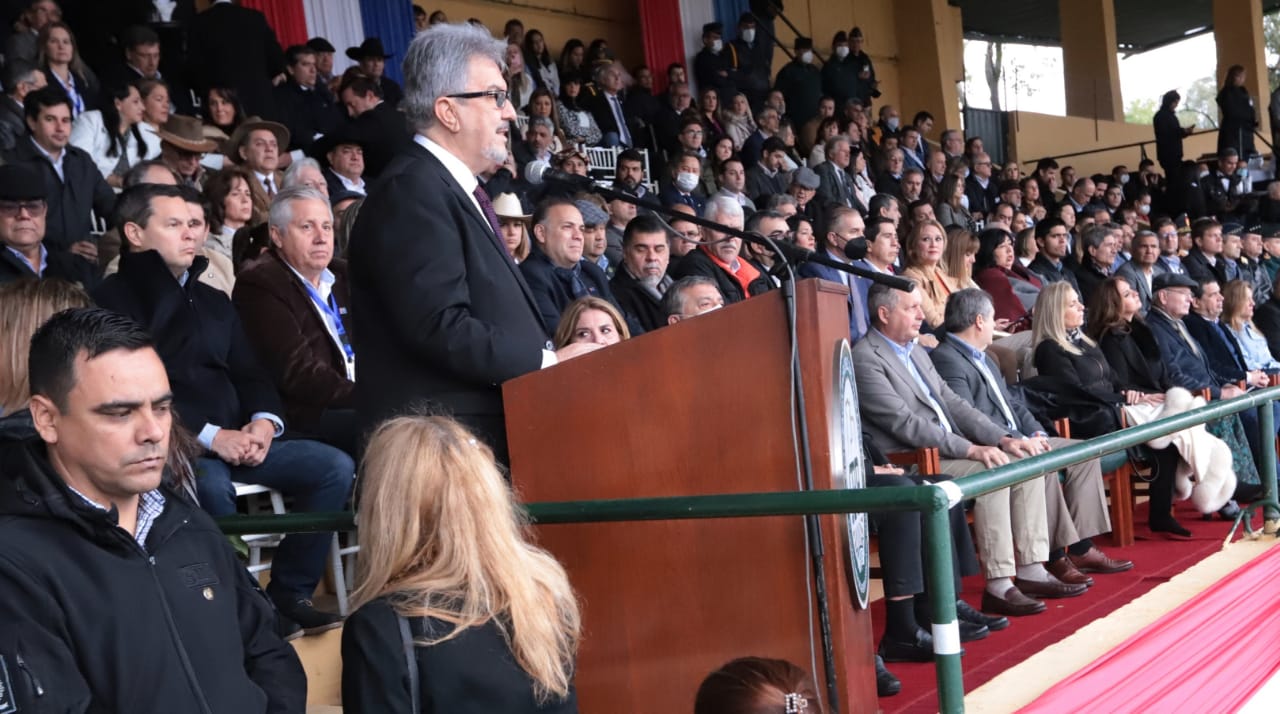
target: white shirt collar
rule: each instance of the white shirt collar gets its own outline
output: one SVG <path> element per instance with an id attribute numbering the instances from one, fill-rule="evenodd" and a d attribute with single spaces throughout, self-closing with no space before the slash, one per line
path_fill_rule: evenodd
<path id="1" fill-rule="evenodd" d="M 421 134 L 414 134 L 414 141 L 427 150 L 441 162 L 453 178 L 467 194 L 473 194 L 479 183 L 476 177 L 462 160 L 448 151 L 447 149 Z"/>
<path id="2" fill-rule="evenodd" d="M 323 300 L 327 301 L 335 283 L 336 278 L 332 272 L 326 267 L 322 272 L 320 278 L 320 284 L 317 291 Z M 286 261 L 280 259 L 298 279 L 305 285 L 311 286 L 311 282 Z"/>

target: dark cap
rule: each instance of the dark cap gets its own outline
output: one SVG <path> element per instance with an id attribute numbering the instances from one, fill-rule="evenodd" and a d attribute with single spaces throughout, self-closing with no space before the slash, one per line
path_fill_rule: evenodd
<path id="1" fill-rule="evenodd" d="M 723 34 L 723 25 L 719 22 L 711 22 L 703 25 L 702 30 L 702 35 L 705 36 L 711 34 Z"/>
<path id="2" fill-rule="evenodd" d="M 844 31 L 840 30 L 835 33 L 833 37 L 832 44 L 833 45 L 843 44 L 848 42 L 848 37 Z"/>
<path id="3" fill-rule="evenodd" d="M 741 13 L 738 23 L 739 25 L 752 24 L 756 24 L 756 17 L 751 11 Z"/>
<path id="4" fill-rule="evenodd" d="M 863 33 L 860 27 L 854 26 L 849 34 L 849 40 L 858 39 L 864 39 Z"/>
<path id="5" fill-rule="evenodd" d="M 1155 276 L 1152 282 L 1152 292 L 1154 293 L 1167 288 L 1184 287 L 1191 289 L 1193 295 L 1199 297 L 1201 293 L 1200 285 L 1193 279 L 1184 273 L 1163 273 Z"/>
<path id="6" fill-rule="evenodd" d="M 796 37 L 794 44 L 794 49 L 797 51 L 811 50 L 813 47 L 813 42 L 811 38 L 805 37 Z"/>
<path id="7" fill-rule="evenodd" d="M 17 163 L 0 166 L 0 200 L 26 200 L 33 199 L 48 200 L 44 187 L 44 182 L 40 174 L 25 164 Z"/>
<path id="8" fill-rule="evenodd" d="M 1264 239 L 1273 238 L 1280 238 L 1280 223 L 1263 223 L 1257 232 L 1258 232 L 1262 235 Z"/>
<path id="9" fill-rule="evenodd" d="M 1241 236 L 1244 232 L 1244 226 L 1238 223 L 1233 222 L 1231 223 L 1226 223 L 1222 225 L 1222 231 L 1223 235 L 1230 235 Z"/>
<path id="10" fill-rule="evenodd" d="M 326 39 L 322 37 L 316 37 L 309 40 L 305 45 L 315 52 L 322 53 L 332 53 L 336 52 L 336 48 Z"/>

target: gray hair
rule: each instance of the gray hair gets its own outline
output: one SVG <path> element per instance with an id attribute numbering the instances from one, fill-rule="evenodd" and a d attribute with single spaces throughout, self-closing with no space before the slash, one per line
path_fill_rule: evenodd
<path id="1" fill-rule="evenodd" d="M 526 133 L 536 127 L 546 128 L 550 133 L 555 134 L 555 129 L 554 124 L 549 117 L 533 117 L 529 119 Z"/>
<path id="2" fill-rule="evenodd" d="M 281 188 L 290 188 L 302 186 L 300 175 L 305 169 L 312 168 L 323 176 L 323 171 L 317 160 L 309 157 L 305 157 L 292 163 L 285 173 Z"/>
<path id="3" fill-rule="evenodd" d="M 783 205 L 790 205 L 798 208 L 798 202 L 793 195 L 785 193 L 780 194 L 772 194 L 765 204 L 765 210 L 776 210 Z"/>
<path id="4" fill-rule="evenodd" d="M 1082 246 L 1086 252 L 1090 248 L 1096 249 L 1104 243 L 1107 237 L 1119 231 L 1119 225 L 1108 222 L 1106 223 L 1096 223 L 1088 228 L 1083 234 L 1081 238 Z"/>
<path id="5" fill-rule="evenodd" d="M 293 214 L 293 203 L 305 200 L 317 200 L 329 208 L 331 217 L 332 213 L 327 197 L 318 190 L 304 185 L 285 187 L 275 195 L 269 207 L 268 223 L 273 228 L 283 232 L 292 220 Z"/>
<path id="6" fill-rule="evenodd" d="M 979 316 L 990 318 L 994 315 L 993 303 L 989 294 L 980 288 L 968 288 L 952 293 L 946 302 L 943 325 L 943 329 L 949 333 L 959 333 L 971 327 Z"/>
<path id="7" fill-rule="evenodd" d="M 705 202 L 702 218 L 722 223 L 724 218 L 740 218 L 744 216 L 743 209 L 737 198 L 724 195 L 714 195 Z"/>
<path id="8" fill-rule="evenodd" d="M 828 157 L 834 151 L 835 147 L 842 143 L 852 146 L 850 138 L 844 134 L 838 134 L 826 140 L 824 147 L 824 152 Z"/>
<path id="9" fill-rule="evenodd" d="M 400 106 L 412 126 L 417 130 L 426 130 L 436 123 L 434 104 L 441 97 L 466 91 L 470 62 L 475 59 L 490 60 L 502 71 L 506 70 L 505 59 L 506 41 L 495 39 L 484 28 L 466 23 L 456 24 L 439 23 L 418 34 L 410 44 L 402 65 L 404 80 L 404 97 Z"/>
<path id="10" fill-rule="evenodd" d="M 880 283 L 874 283 L 869 287 L 867 299 L 867 307 L 871 324 L 879 326 L 883 325 L 879 316 L 879 308 L 885 307 L 891 310 L 897 307 L 902 292 L 896 289 Z"/>
<path id="11" fill-rule="evenodd" d="M 663 297 L 662 304 L 664 313 L 667 317 L 685 314 L 685 292 L 689 289 L 699 285 L 709 285 L 718 288 L 714 280 L 705 276 L 691 275 L 679 279 L 669 287 Z"/>

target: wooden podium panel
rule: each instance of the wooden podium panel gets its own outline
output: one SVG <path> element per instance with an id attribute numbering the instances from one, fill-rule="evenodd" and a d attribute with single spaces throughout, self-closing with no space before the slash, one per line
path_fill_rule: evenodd
<path id="1" fill-rule="evenodd" d="M 525 502 L 798 490 L 802 488 L 792 436 L 789 341 L 782 294 L 771 292 L 506 383 L 504 393 L 513 482 Z M 538 527 L 539 540 L 562 561 L 583 603 L 584 637 L 576 683 L 583 712 L 690 712 L 698 684 L 706 674 L 737 656 L 755 655 L 788 659 L 814 673 L 823 691 L 823 659 L 802 516 L 557 525 Z M 840 340 L 848 338 L 847 291 L 840 285 L 807 279 L 797 286 L 797 328 L 816 488 L 830 488 L 838 459 L 834 365 Z M 838 688 L 842 712 L 876 711 L 871 619 L 850 594 L 848 551 L 842 516 L 821 518 Z"/>

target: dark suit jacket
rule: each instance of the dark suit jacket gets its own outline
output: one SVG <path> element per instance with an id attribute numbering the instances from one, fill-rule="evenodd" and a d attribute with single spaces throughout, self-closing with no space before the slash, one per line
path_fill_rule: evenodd
<path id="1" fill-rule="evenodd" d="M 1028 270 L 1040 277 L 1042 283 L 1046 284 L 1054 282 L 1063 281 L 1070 283 L 1079 293 L 1080 287 L 1075 274 L 1064 258 L 1061 266 L 1055 266 L 1045 257 L 1038 254 L 1028 266 Z"/>
<path id="2" fill-rule="evenodd" d="M 253 413 L 266 412 L 282 416 L 280 400 L 245 333 L 229 297 L 198 281 L 208 262 L 197 256 L 184 286 L 179 284 L 156 251 L 122 253 L 118 273 L 108 277 L 92 295 L 99 306 L 133 317 L 152 335 L 158 352 L 165 365 L 175 397 L 175 405 L 185 427 L 197 434 L 207 423 L 235 430 L 246 424 Z"/>
<path id="3" fill-rule="evenodd" d="M 403 97 L 403 91 L 399 84 L 387 76 L 383 75 L 379 80 L 379 84 L 382 94 L 383 99 L 393 107 L 398 107 Z"/>
<path id="4" fill-rule="evenodd" d="M 1150 307 L 1152 297 L 1150 287 L 1139 266 L 1131 260 L 1121 265 L 1115 274 L 1126 279 L 1139 294 L 1142 302 L 1142 310 L 1144 314 Z M 1156 276 L 1167 272 L 1167 267 L 1158 259 L 1152 267 L 1152 280 Z"/>
<path id="5" fill-rule="evenodd" d="M 50 251 L 65 250 L 73 243 L 88 239 L 92 229 L 91 212 L 95 212 L 99 218 L 109 218 L 115 206 L 116 196 L 88 154 L 75 146 L 67 145 L 64 150 L 63 171 L 65 182 L 59 179 L 53 166 L 29 137 L 18 141 L 13 151 L 5 154 L 5 160 L 11 163 L 27 163 L 43 177 L 48 206 L 44 243 Z"/>
<path id="6" fill-rule="evenodd" d="M 872 435 L 877 445 L 889 452 L 908 451 L 923 447 L 938 447 L 942 458 L 964 459 L 971 444 L 994 445 L 1011 432 L 997 424 L 958 395 L 946 384 L 922 349 L 913 349 L 911 359 L 955 431 L 949 432 L 942 427 L 927 395 L 895 353 L 887 340 L 876 331 L 871 331 L 853 347 L 853 360 L 858 365 L 856 380 L 864 429 Z"/>
<path id="7" fill-rule="evenodd" d="M 1198 357 L 1178 333 L 1172 319 L 1158 309 L 1152 309 L 1148 314 L 1146 322 L 1154 336 L 1163 356 L 1170 385 L 1182 387 L 1194 392 L 1204 388 L 1209 388 L 1211 397 L 1217 400 L 1222 386 L 1234 381 L 1216 370 L 1206 358 L 1202 349 Z"/>
<path id="8" fill-rule="evenodd" d="M 611 132 L 621 135 L 610 101 L 605 93 L 599 89 L 583 91 L 595 91 L 582 102 L 592 114 L 596 121 L 602 134 L 607 134 Z M 641 141 L 641 136 L 636 133 L 635 123 L 632 117 L 628 115 L 626 97 L 624 92 L 619 92 L 622 106 L 622 116 L 628 127 L 633 143 Z"/>
<path id="9" fill-rule="evenodd" d="M 745 186 L 744 193 L 759 205 L 764 205 L 764 199 L 771 195 L 785 193 L 787 188 L 784 172 L 778 171 L 772 178 L 765 174 L 759 163 L 757 163 L 747 168 L 745 176 Z"/>
<path id="10" fill-rule="evenodd" d="M 235 89 L 247 115 L 270 116 L 272 103 L 271 79 L 284 71 L 284 55 L 275 34 L 260 11 L 228 3 L 219 3 L 200 13 L 192 20 L 188 35 L 189 81 L 202 97 L 210 86 L 223 86 Z"/>
<path id="11" fill-rule="evenodd" d="M 998 181 L 993 175 L 985 189 L 980 185 L 973 174 L 965 179 L 965 195 L 969 197 L 969 211 L 987 214 L 994 210 L 999 198 Z"/>
<path id="12" fill-rule="evenodd" d="M 99 93 L 104 98 L 99 101 L 110 101 L 110 91 L 140 79 L 142 75 L 121 59 L 106 67 L 102 76 L 102 88 Z M 171 104 L 176 113 L 191 116 L 196 115 L 189 85 L 184 77 L 167 75 L 162 72 L 161 76 L 168 88 Z M 89 100 L 86 96 L 86 108 L 93 108 L 88 105 Z"/>
<path id="13" fill-rule="evenodd" d="M 25 136 L 28 131 L 25 121 L 23 108 L 11 97 L 7 94 L 2 94 L 0 98 L 0 151 L 8 152 L 14 149 L 18 140 Z"/>
<path id="14" fill-rule="evenodd" d="M 829 161 L 821 162 L 813 169 L 820 179 L 820 184 L 814 199 L 822 206 L 827 206 L 833 204 L 846 207 L 854 207 L 856 199 L 853 188 L 853 177 L 845 170 L 837 167 Z M 838 180 L 837 173 L 841 174 Z"/>
<path id="15" fill-rule="evenodd" d="M 363 148 L 365 164 L 364 178 L 369 181 L 377 177 L 396 155 L 404 152 L 408 144 L 412 143 L 412 135 L 404 115 L 395 108 L 395 104 L 384 101 L 351 121 L 348 130 L 352 136 L 360 142 Z"/>
<path id="16" fill-rule="evenodd" d="M 87 291 L 93 290 L 101 280 L 98 265 L 68 251 L 51 251 L 47 253 L 45 270 L 41 278 L 55 278 L 79 285 Z M 25 261 L 4 246 L 0 244 L 0 285 L 26 278 L 33 278 L 37 277 Z"/>
<path id="17" fill-rule="evenodd" d="M 280 394 L 289 423 L 302 430 L 312 430 L 325 409 L 353 407 L 355 385 L 346 377 L 345 356 L 331 336 L 301 281 L 273 250 L 246 266 L 238 273 L 232 299 L 250 342 Z M 332 293 L 349 339 L 352 332 L 346 261 L 336 260 L 329 266 L 335 277 Z"/>
<path id="18" fill-rule="evenodd" d="M 1221 255 L 1217 256 L 1214 265 L 1210 266 L 1207 257 L 1199 248 L 1193 247 L 1181 261 L 1183 268 L 1190 277 L 1199 283 L 1209 280 L 1216 280 L 1222 284 L 1226 284 L 1226 269 L 1225 258 Z"/>
<path id="19" fill-rule="evenodd" d="M 572 290 L 570 270 L 557 268 L 539 248 L 535 247 L 519 267 L 532 293 L 543 323 L 553 336 L 559 325 L 561 313 L 576 299 Z M 603 270 L 589 260 L 581 259 L 578 266 L 579 276 L 589 295 L 604 299 L 620 309 L 609 287 L 609 281 Z"/>
<path id="20" fill-rule="evenodd" d="M 330 134 L 346 121 L 345 111 L 323 84 L 319 83 L 310 91 L 290 79 L 273 89 L 273 118 L 290 130 L 290 141 L 288 150 L 300 149 L 309 154 L 317 134 Z"/>
<path id="21" fill-rule="evenodd" d="M 540 368 L 549 337 L 531 290 L 472 199 L 428 150 L 413 142 L 388 165 L 371 189 L 353 229 L 348 255 L 357 370 L 356 405 L 362 423 L 370 425 L 425 400 L 458 414 L 499 416 L 503 413 L 501 382 Z"/>
<path id="22" fill-rule="evenodd" d="M 749 291 L 745 294 L 737 280 L 713 261 L 702 248 L 697 248 L 684 256 L 672 270 L 673 277 L 677 279 L 691 275 L 698 275 L 714 279 L 727 304 L 739 302 L 751 296 L 759 295 L 773 288 L 773 282 L 762 269 L 759 277 L 748 284 Z M 740 256 L 739 260 L 746 260 L 746 256 Z"/>
<path id="23" fill-rule="evenodd" d="M 1232 382 L 1245 379 L 1247 370 L 1238 345 L 1233 336 L 1219 328 L 1218 324 L 1212 323 L 1195 312 L 1192 312 L 1182 319 L 1190 335 L 1200 344 L 1210 364 L 1214 366 L 1215 372 Z"/>
<path id="24" fill-rule="evenodd" d="M 868 331 L 867 312 L 865 308 L 865 302 L 853 276 L 821 264 L 807 261 L 798 266 L 797 275 L 801 278 L 817 278 L 844 285 L 850 288 L 848 304 L 849 309 L 850 339 L 851 343 L 857 342 Z"/>
<path id="25" fill-rule="evenodd" d="M 1110 276 L 1099 271 L 1090 257 L 1086 256 L 1083 261 L 1074 271 L 1077 279 L 1077 291 L 1083 304 L 1088 304 L 1091 300 L 1093 295 L 1102 284 Z"/>
<path id="26" fill-rule="evenodd" d="M 941 339 L 938 347 L 928 355 L 937 371 L 951 390 L 988 417 L 997 425 L 1004 425 L 1007 419 L 987 381 L 965 351 L 953 341 L 953 337 L 947 336 Z M 1045 430 L 1028 410 L 1022 400 L 1014 398 L 1007 388 L 998 366 L 985 353 L 983 357 L 987 369 L 994 377 L 1004 399 L 1013 415 L 1019 436 L 1028 436 Z"/>

